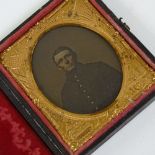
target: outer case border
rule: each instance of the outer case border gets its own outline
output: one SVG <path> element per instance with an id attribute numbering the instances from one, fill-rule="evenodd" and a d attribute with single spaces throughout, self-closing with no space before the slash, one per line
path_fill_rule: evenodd
<path id="1" fill-rule="evenodd" d="M 39 112 L 35 106 L 29 105 L 29 102 L 24 98 L 26 98 L 24 93 L 21 93 L 23 90 L 16 86 L 15 82 L 9 74 L 5 70 L 1 64 L 0 67 L 0 87 L 5 93 L 12 102 L 17 109 L 24 117 L 29 123 L 36 132 L 43 140 L 47 145 L 52 152 L 57 155 L 68 155 L 73 153 L 69 148 L 63 141 L 54 128 L 50 126 L 45 117 Z M 82 155 L 91 153 L 107 140 L 128 122 L 147 106 L 151 103 L 155 96 L 155 86 L 153 86 L 146 94 L 137 100 L 135 105 L 127 108 L 124 112 L 119 115 L 114 121 L 108 124 L 106 128 L 101 131 L 94 137 L 90 140 L 82 147 L 73 154 L 78 155 Z M 89 0 L 92 4 L 114 27 L 124 38 L 150 66 L 155 70 L 155 58 L 145 47 L 124 25 L 112 12 L 101 0 Z M 12 32 L 5 38 L 0 42 L 0 52 L 7 48 L 12 44 L 20 37 L 26 33 L 33 25 L 39 21 L 51 11 L 59 5 L 64 0 L 51 0 L 47 3 L 29 18 L 15 30 Z M 46 133 L 41 130 L 43 128 Z M 26 112 L 29 110 L 30 114 Z"/>

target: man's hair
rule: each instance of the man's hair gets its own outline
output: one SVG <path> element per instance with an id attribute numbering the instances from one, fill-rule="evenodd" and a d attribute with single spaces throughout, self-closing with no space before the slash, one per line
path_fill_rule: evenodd
<path id="1" fill-rule="evenodd" d="M 72 56 L 74 61 L 76 61 L 77 57 L 76 53 L 71 49 L 71 48 L 63 46 L 58 48 L 54 51 L 54 52 L 52 57 L 54 62 L 55 62 L 55 61 L 54 57 L 58 54 L 65 50 L 69 51 Z"/>

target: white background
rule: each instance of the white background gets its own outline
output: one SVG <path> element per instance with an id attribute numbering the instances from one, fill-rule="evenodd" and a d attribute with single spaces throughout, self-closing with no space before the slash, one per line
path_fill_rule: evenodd
<path id="1" fill-rule="evenodd" d="M 155 100 L 151 105 L 142 112 L 109 140 L 96 151 L 92 155 L 155 155 Z M 148 49 L 155 55 L 155 0 L 102 0 L 118 17 L 123 17 L 123 21 L 127 23 L 131 29 L 131 30 Z M 26 19 L 40 7 L 45 4 L 49 0 L 0 0 L 0 41 L 6 36 Z"/>

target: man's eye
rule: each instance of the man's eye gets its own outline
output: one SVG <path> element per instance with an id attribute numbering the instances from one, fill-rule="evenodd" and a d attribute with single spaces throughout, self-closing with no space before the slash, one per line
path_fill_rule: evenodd
<path id="1" fill-rule="evenodd" d="M 64 59 L 59 59 L 58 64 L 60 64 L 63 60 Z"/>

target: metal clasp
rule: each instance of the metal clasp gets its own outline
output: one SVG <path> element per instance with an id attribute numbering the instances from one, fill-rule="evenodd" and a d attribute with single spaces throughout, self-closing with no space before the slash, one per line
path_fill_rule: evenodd
<path id="1" fill-rule="evenodd" d="M 124 22 L 122 22 L 122 19 L 124 18 L 120 17 L 119 20 L 124 26 L 124 27 L 130 31 L 130 27 Z"/>

